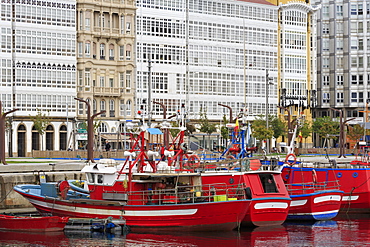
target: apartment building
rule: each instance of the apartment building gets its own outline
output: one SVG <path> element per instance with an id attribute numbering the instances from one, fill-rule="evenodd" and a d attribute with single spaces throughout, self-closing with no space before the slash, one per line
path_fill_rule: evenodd
<path id="1" fill-rule="evenodd" d="M 137 81 L 136 100 L 137 110 L 142 109 L 147 110 L 149 97 L 159 103 L 151 106 L 153 110 L 153 118 L 162 118 L 163 110 L 161 104 L 166 105 L 167 115 L 173 115 L 184 106 L 189 118 L 193 120 L 198 118 L 201 110 L 206 111 L 209 119 L 219 121 L 225 113 L 228 117 L 229 110 L 219 104 L 228 105 L 232 110 L 235 118 L 245 106 L 247 110 L 246 119 L 252 120 L 255 116 L 266 113 L 266 95 L 268 99 L 270 114 L 276 113 L 277 97 L 277 86 L 276 82 L 277 72 L 278 7 L 266 1 L 261 0 L 247 1 L 201 0 L 148 1 L 138 0 L 137 4 L 137 35 L 136 39 L 137 61 Z M 274 83 L 268 87 L 270 93 L 266 94 L 266 70 Z M 151 72 L 149 77 L 149 66 Z"/>
<path id="2" fill-rule="evenodd" d="M 318 40 L 317 38 L 318 50 L 317 54 L 318 62 L 318 71 L 317 75 L 318 87 L 318 104 L 315 113 L 315 117 L 320 117 L 329 116 L 334 118 L 339 117 L 341 112 L 343 116 L 343 121 L 353 118 L 348 124 L 353 124 L 366 121 L 366 116 L 364 113 L 366 105 L 370 98 L 370 21 L 370 3 L 367 1 L 358 1 L 354 0 L 346 1 L 339 0 L 335 1 L 322 0 L 313 2 L 322 5 L 319 15 L 317 30 Z"/>
<path id="3" fill-rule="evenodd" d="M 48 0 L 26 1 L 17 0 L 13 1 L 2 1 L 0 5 L 0 26 L 1 32 L 0 69 L 0 98 L 5 112 L 14 109 L 19 109 L 10 115 L 6 136 L 7 150 L 10 155 L 23 157 L 31 155 L 31 151 L 43 149 L 50 150 L 66 149 L 68 136 L 71 125 L 67 120 L 75 117 L 76 71 L 76 56 L 75 42 L 76 38 L 75 21 L 76 1 L 66 0 L 46 1 Z M 46 127 L 45 135 L 39 135 L 31 117 L 42 114 L 51 120 Z"/>
<path id="4" fill-rule="evenodd" d="M 312 123 L 312 111 L 317 105 L 317 61 L 316 54 L 317 50 L 316 35 L 317 12 L 321 7 L 318 5 L 312 5 L 302 2 L 295 1 L 279 5 L 279 44 L 278 61 L 279 72 L 278 76 L 279 84 L 279 100 L 280 114 L 286 115 L 286 120 L 291 122 L 287 124 L 289 129 L 288 140 L 282 139 L 290 145 L 291 138 L 295 125 L 303 125 L 305 122 Z M 306 144 L 312 145 L 312 141 L 310 137 L 306 142 Z"/>
<path id="5" fill-rule="evenodd" d="M 77 125 L 77 134 L 74 135 L 78 144 L 78 148 L 84 148 L 86 141 L 86 134 L 78 132 L 84 128 L 87 117 L 86 111 L 89 104 L 91 111 L 91 115 L 99 114 L 95 118 L 99 124 L 97 131 L 102 138 L 99 139 L 109 140 L 117 143 L 117 132 L 123 132 L 125 121 L 134 117 L 135 73 L 135 1 L 131 0 L 103 0 L 97 1 L 91 0 L 89 1 L 77 1 L 77 87 L 77 97 L 83 100 L 79 101 L 76 114 L 78 120 Z M 116 144 L 111 148 L 117 148 Z M 102 148 L 100 144 L 98 148 Z"/>

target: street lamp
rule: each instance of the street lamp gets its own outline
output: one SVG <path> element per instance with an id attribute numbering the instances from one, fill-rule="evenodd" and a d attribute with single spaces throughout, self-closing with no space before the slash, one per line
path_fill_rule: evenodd
<path id="1" fill-rule="evenodd" d="M 87 130 L 88 134 L 87 153 L 87 161 L 91 161 L 92 163 L 96 162 L 94 161 L 93 150 L 93 144 L 94 146 L 93 140 L 94 136 L 93 135 L 94 131 L 93 126 L 93 119 L 97 116 L 106 112 L 105 110 L 102 111 L 91 116 L 91 111 L 90 103 L 89 101 L 78 98 L 73 98 L 76 100 L 85 103 L 87 107 Z"/>
<path id="2" fill-rule="evenodd" d="M 10 111 L 3 113 L 2 112 L 2 103 L 0 100 L 0 163 L 2 163 L 5 165 L 7 165 L 5 158 L 5 121 L 6 115 L 7 115 L 18 110 L 19 109 L 14 109 Z"/>
<path id="3" fill-rule="evenodd" d="M 344 157 L 344 158 L 346 157 L 344 153 L 344 124 L 356 118 L 352 118 L 347 120 L 343 122 L 343 117 L 342 110 L 334 109 L 335 108 L 330 108 L 331 110 L 339 112 L 340 116 L 340 128 L 339 143 L 340 153 L 338 157 L 339 158 Z"/>
<path id="4" fill-rule="evenodd" d="M 266 84 L 266 129 L 269 129 L 269 123 L 268 119 L 269 105 L 268 106 L 269 102 L 268 100 L 269 92 L 269 85 L 270 85 L 274 84 L 270 81 L 273 79 L 269 77 L 269 73 L 267 69 L 266 70 L 266 78 L 265 76 Z M 266 142 L 266 154 L 270 153 L 269 152 L 269 139 L 267 139 Z"/>
<path id="5" fill-rule="evenodd" d="M 286 111 L 288 116 L 287 123 L 288 121 L 288 142 L 286 142 L 290 144 L 291 142 L 292 137 L 292 133 L 293 129 L 292 128 L 291 115 L 289 109 L 286 108 L 281 106 L 277 106 L 277 107 Z"/>
<path id="6" fill-rule="evenodd" d="M 229 121 L 231 124 L 233 120 L 232 119 L 232 108 L 229 106 L 219 103 L 217 104 L 224 107 L 225 107 L 229 109 Z"/>

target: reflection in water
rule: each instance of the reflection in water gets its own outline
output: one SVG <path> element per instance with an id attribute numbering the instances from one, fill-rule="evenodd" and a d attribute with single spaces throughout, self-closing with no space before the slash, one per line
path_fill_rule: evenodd
<path id="1" fill-rule="evenodd" d="M 135 246 L 141 247 L 154 246 L 158 247 L 177 246 L 183 247 L 196 246 L 254 246 L 258 247 L 271 246 L 281 247 L 286 246 L 333 246 L 337 247 L 344 246 L 361 246 L 370 243 L 370 219 L 358 218 L 356 219 L 336 219 L 336 221 L 321 221 L 313 223 L 303 223 L 289 222 L 285 223 L 281 226 L 269 227 L 259 227 L 252 229 L 241 229 L 240 231 L 220 232 L 183 233 L 179 232 L 155 233 L 134 233 L 122 234 L 118 231 L 114 233 L 107 233 L 83 231 L 68 231 L 56 233 L 25 233 L 0 231 L 0 246 L 8 245 L 13 246 L 92 246 L 124 246 L 128 247 Z"/>

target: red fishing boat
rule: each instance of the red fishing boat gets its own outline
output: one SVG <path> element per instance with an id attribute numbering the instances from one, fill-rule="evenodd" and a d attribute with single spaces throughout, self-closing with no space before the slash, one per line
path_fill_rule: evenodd
<path id="1" fill-rule="evenodd" d="M 203 183 L 211 183 L 215 181 L 229 185 L 236 183 L 242 183 L 246 185 L 246 190 L 247 198 L 251 200 L 248 212 L 242 222 L 242 225 L 249 226 L 268 226 L 281 225 L 287 218 L 291 202 L 291 199 L 287 191 L 281 176 L 281 173 L 277 171 L 261 170 L 256 171 L 234 172 L 216 172 L 208 170 L 202 173 L 202 179 Z M 247 160 L 244 160 L 250 164 L 254 163 Z"/>
<path id="2" fill-rule="evenodd" d="M 288 215 L 288 220 L 329 220 L 336 217 L 341 207 L 342 196 L 344 192 L 341 190 L 339 185 L 338 180 L 328 180 L 327 177 L 318 177 L 314 168 L 307 168 L 293 167 L 285 166 L 282 171 L 282 176 L 285 183 L 286 183 L 287 189 L 292 200 Z"/>
<path id="3" fill-rule="evenodd" d="M 344 192 L 342 197 L 340 211 L 338 212 L 360 214 L 364 213 L 366 214 L 370 213 L 370 170 L 367 166 L 355 164 L 353 165 L 348 162 L 338 163 L 332 160 L 328 163 L 320 163 L 315 166 L 314 170 L 318 181 L 338 181 L 340 188 L 340 190 Z M 312 180 L 312 174 L 308 172 L 304 174 L 304 180 L 307 181 Z M 299 165 L 302 167 L 307 167 L 304 163 Z"/>
<path id="4" fill-rule="evenodd" d="M 0 215 L 0 230 L 18 231 L 35 232 L 43 231 L 46 232 L 59 231 L 63 231 L 66 224 L 68 223 L 69 217 L 48 216 L 42 217 L 28 217 L 18 216 Z"/>
<path id="5" fill-rule="evenodd" d="M 125 219 L 127 225 L 134 231 L 147 230 L 158 230 L 171 228 L 177 228 L 183 231 L 218 231 L 231 230 L 239 226 L 247 211 L 250 201 L 246 199 L 243 186 L 230 187 L 215 183 L 212 188 L 205 190 L 201 182 L 201 175 L 192 173 L 167 174 L 145 173 L 133 174 L 129 182 L 126 176 L 121 179 L 116 180 L 116 172 L 108 173 L 98 167 L 93 173 L 87 173 L 91 180 L 87 181 L 90 189 L 89 196 L 74 192 L 69 192 L 63 196 L 62 190 L 56 191 L 57 184 L 49 183 L 38 185 L 18 185 L 13 188 L 30 201 L 41 214 L 49 214 L 79 218 L 105 218 L 109 217 Z M 212 194 L 214 190 L 219 191 L 227 191 L 228 196 L 234 200 L 217 201 Z"/>

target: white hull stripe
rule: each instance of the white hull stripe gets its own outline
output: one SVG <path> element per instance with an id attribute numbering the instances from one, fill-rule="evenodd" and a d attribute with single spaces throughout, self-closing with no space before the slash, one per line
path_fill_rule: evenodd
<path id="1" fill-rule="evenodd" d="M 306 204 L 307 202 L 307 200 L 296 200 L 298 201 L 292 200 L 291 204 L 290 205 L 291 207 L 298 206 L 302 206 Z"/>
<path id="2" fill-rule="evenodd" d="M 341 201 L 341 196 L 339 195 L 325 195 L 327 196 L 323 196 L 314 198 L 314 203 L 318 203 L 330 201 Z"/>
<path id="3" fill-rule="evenodd" d="M 337 213 L 340 211 L 338 210 L 333 210 L 331 211 L 318 212 L 308 213 L 291 213 L 293 214 L 289 213 L 289 214 L 294 215 L 323 215 L 328 214 Z"/>
<path id="4" fill-rule="evenodd" d="M 272 209 L 276 208 L 285 209 L 289 207 L 288 203 L 274 202 L 268 202 L 264 203 L 256 203 L 254 206 L 255 209 Z"/>
<path id="5" fill-rule="evenodd" d="M 358 200 L 359 196 L 343 196 L 342 201 L 353 201 Z"/>
<path id="6" fill-rule="evenodd" d="M 32 199 L 28 199 L 31 203 L 37 205 L 53 210 L 68 211 L 66 212 L 89 214 L 101 215 L 122 216 L 120 215 L 129 216 L 138 216 L 142 217 L 155 216 L 174 216 L 189 215 L 193 215 L 197 213 L 197 209 L 192 209 L 170 210 L 142 210 L 138 211 L 126 210 L 120 211 L 122 210 L 110 210 L 90 208 L 79 207 L 63 205 L 55 204 L 36 200 Z"/>

